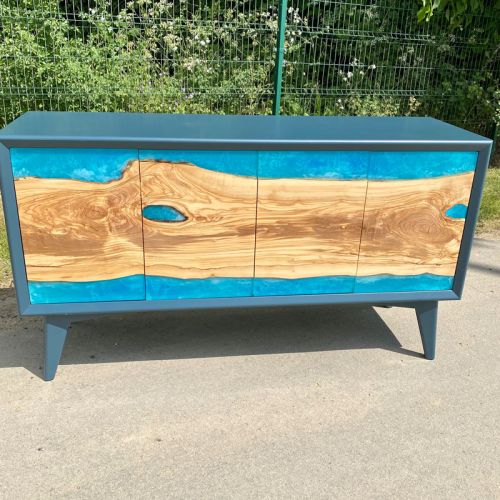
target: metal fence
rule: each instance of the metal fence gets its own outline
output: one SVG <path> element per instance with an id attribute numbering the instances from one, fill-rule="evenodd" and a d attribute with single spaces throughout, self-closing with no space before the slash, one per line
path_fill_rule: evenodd
<path id="1" fill-rule="evenodd" d="M 237 113 L 430 115 L 492 137 L 495 133 L 496 94 L 500 72 L 499 51 L 495 41 L 489 34 L 496 20 L 480 15 L 465 29 L 451 32 L 444 19 L 421 24 L 416 21 L 417 3 L 412 0 L 333 1 L 329 0 L 175 0 L 0 0 L 0 125 L 28 110 L 74 110 Z"/>

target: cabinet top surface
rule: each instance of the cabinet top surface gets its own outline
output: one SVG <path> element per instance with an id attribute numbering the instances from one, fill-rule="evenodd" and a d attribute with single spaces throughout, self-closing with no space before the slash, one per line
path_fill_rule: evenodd
<path id="1" fill-rule="evenodd" d="M 440 144 L 468 143 L 489 144 L 491 140 L 436 119 L 424 117 L 321 117 L 214 115 L 176 115 L 137 113 L 27 112 L 0 131 L 0 141 L 9 146 L 48 142 L 66 142 L 75 144 L 89 142 L 102 145 L 129 144 L 136 147 L 142 143 L 163 145 L 174 144 L 187 147 L 206 144 L 226 146 L 237 145 L 243 146 L 276 145 L 291 146 L 357 144 L 383 143 L 388 145 L 429 143 Z"/>

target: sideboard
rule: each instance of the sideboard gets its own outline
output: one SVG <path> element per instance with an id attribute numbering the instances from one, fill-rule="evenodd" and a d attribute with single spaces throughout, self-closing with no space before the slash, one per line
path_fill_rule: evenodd
<path id="1" fill-rule="evenodd" d="M 28 112 L 0 131 L 0 166 L 2 194 L 19 314 L 45 316 L 45 379 L 54 378 L 70 322 L 97 315 L 141 311 L 224 307 L 359 303 L 412 307 L 416 312 L 426 358 L 435 358 L 437 302 L 461 297 L 492 141 L 432 118 L 227 116 L 108 113 Z"/>

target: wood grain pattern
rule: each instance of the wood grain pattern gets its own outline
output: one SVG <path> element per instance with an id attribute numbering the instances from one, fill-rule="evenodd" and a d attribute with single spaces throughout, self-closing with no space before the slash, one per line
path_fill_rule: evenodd
<path id="1" fill-rule="evenodd" d="M 394 181 L 368 181 L 368 188 L 358 269 L 358 276 L 364 276 L 380 274 L 413 275 L 424 273 L 454 276 L 465 220 L 445 216 L 445 212 L 451 207 L 457 204 L 468 204 L 473 178 L 473 173 L 457 175 L 414 180 Z"/>
<path id="2" fill-rule="evenodd" d="M 171 223 L 144 219 L 144 239 L 145 267 L 147 275 L 181 278 L 236 277 L 253 277 L 254 265 L 256 202 L 257 194 L 257 181 L 255 177 L 245 177 L 203 169 L 189 163 L 141 160 L 141 173 L 143 206 L 158 205 L 168 205 L 187 217 L 187 221 Z"/>
<path id="3" fill-rule="evenodd" d="M 63 179 L 19 178 L 15 183 L 28 278 L 32 281 L 70 281 L 75 282 L 105 280 L 140 274 L 189 279 L 221 277 L 250 278 L 254 275 L 258 278 L 302 278 L 326 276 L 414 275 L 425 273 L 447 276 L 454 274 L 465 220 L 445 216 L 446 210 L 457 204 L 467 205 L 473 178 L 473 173 L 425 179 L 384 181 L 313 179 L 259 179 L 257 207 L 257 179 L 204 169 L 189 163 L 161 161 L 132 161 L 120 179 L 104 183 Z M 142 208 L 152 205 L 171 207 L 187 217 L 175 223 L 142 218 Z"/>
<path id="4" fill-rule="evenodd" d="M 95 183 L 66 179 L 48 179 L 29 177 L 17 179 L 15 185 L 27 273 L 29 281 L 70 281 L 77 282 L 110 279 L 144 273 L 139 165 L 138 160 L 129 164 L 121 179 L 104 183 Z"/>
<path id="5" fill-rule="evenodd" d="M 358 257 L 367 181 L 349 180 L 344 181 L 320 179 L 260 179 L 257 218 L 257 235 L 255 273 L 256 277 L 285 278 L 297 278 L 339 275 L 355 275 Z"/>

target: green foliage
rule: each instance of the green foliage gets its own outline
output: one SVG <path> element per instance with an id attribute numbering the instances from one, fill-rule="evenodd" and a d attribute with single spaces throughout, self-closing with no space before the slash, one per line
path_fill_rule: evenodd
<path id="1" fill-rule="evenodd" d="M 273 76 L 277 27 L 278 1 L 247 0 L 0 0 L 0 121 L 8 121 L 28 110 L 136 111 L 194 113 L 270 113 L 273 96 Z M 283 89 L 282 113 L 291 114 L 432 115 L 487 134 L 499 114 L 498 71 L 498 44 L 491 39 L 491 7 L 488 2 L 461 0 L 477 18 L 459 30 L 436 21 L 420 24 L 415 22 L 415 0 L 379 0 L 375 2 L 327 2 L 323 0 L 288 0 Z M 428 19 L 438 8 L 458 20 L 458 1 L 433 0 L 430 5 L 424 0 Z"/>
<path id="2" fill-rule="evenodd" d="M 22 1 L 1 3 L 0 59 L 3 63 L 0 86 L 4 93 L 8 89 L 14 90 L 6 98 L 13 101 L 12 116 L 30 109 L 55 109 L 109 111 L 210 112 L 215 101 L 225 101 L 224 112 L 252 112 L 261 105 L 262 96 L 270 93 L 269 76 L 272 72 L 276 25 L 276 12 L 265 18 L 261 34 L 253 27 L 263 20 L 258 12 L 241 15 L 237 8 L 224 11 L 218 6 L 223 18 L 211 23 L 203 9 L 180 9 L 179 5 L 188 6 L 187 0 L 171 3 L 165 1 L 141 0 L 129 2 L 116 12 L 109 10 L 110 1 L 96 0 L 88 10 L 75 9 L 70 16 L 53 0 Z M 257 55 L 265 64 L 256 64 Z"/>
<path id="3" fill-rule="evenodd" d="M 452 28 L 465 27 L 470 25 L 474 20 L 476 16 L 485 14 L 490 17 L 492 22 L 491 27 L 494 30 L 489 30 L 489 33 L 495 32 L 498 34 L 498 16 L 500 13 L 500 0 L 421 0 L 422 5 L 417 14 L 418 21 L 420 22 L 424 20 L 429 22 L 432 17 L 435 13 L 443 14 Z"/>
<path id="4" fill-rule="evenodd" d="M 3 211 L 0 206 L 0 287 L 10 284 L 11 276 L 9 250 L 4 219 L 3 215 Z"/>
<path id="5" fill-rule="evenodd" d="M 484 231 L 500 231 L 500 169 L 496 168 L 494 169 L 490 168 L 488 172 L 481 205 L 479 221 L 479 228 Z"/>
<path id="6" fill-rule="evenodd" d="M 297 36 L 298 27 L 289 28 L 285 73 L 284 112 L 294 114 L 336 114 L 429 115 L 449 121 L 484 134 L 492 134 L 495 110 L 498 106 L 498 79 L 499 75 L 498 46 L 491 38 L 493 20 L 488 17 L 477 17 L 474 23 L 456 32 L 446 24 L 434 22 L 426 26 L 409 20 L 411 2 L 397 2 L 389 0 L 380 0 L 375 3 L 356 3 L 342 2 L 329 9 L 320 1 L 291 2 L 298 7 L 288 16 L 300 20 L 300 36 Z"/>

